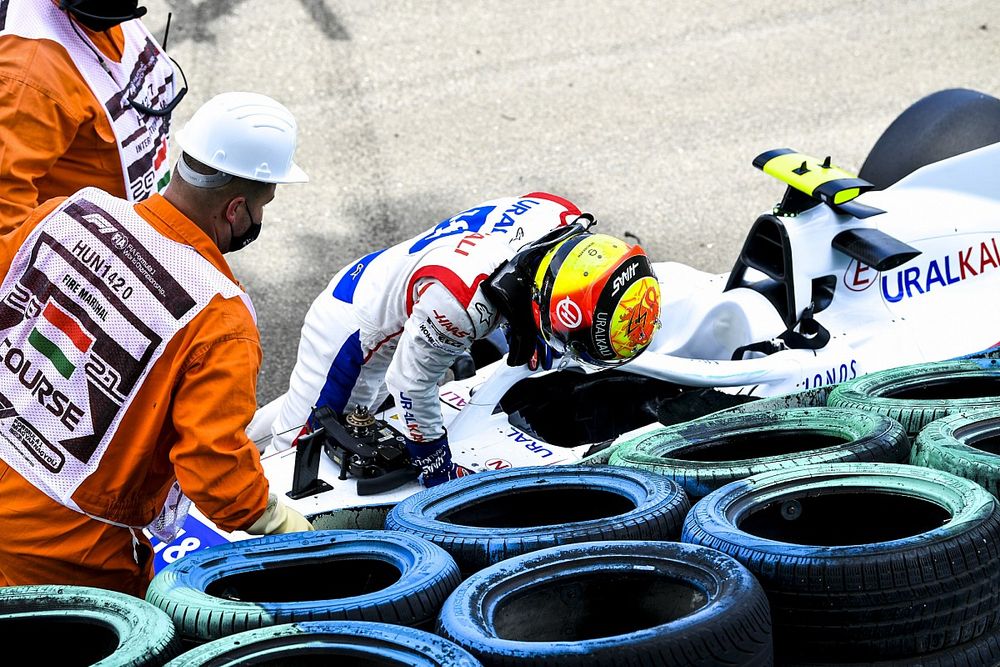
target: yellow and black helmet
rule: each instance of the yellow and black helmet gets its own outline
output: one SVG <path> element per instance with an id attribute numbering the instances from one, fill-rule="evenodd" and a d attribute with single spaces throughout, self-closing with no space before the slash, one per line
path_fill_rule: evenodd
<path id="1" fill-rule="evenodd" d="M 596 366 L 616 366 L 629 361 L 647 348 L 659 323 L 660 288 L 648 258 L 642 248 L 608 235 L 583 232 L 569 236 L 549 249 L 542 258 L 535 272 L 532 293 L 532 308 L 535 324 L 544 341 L 555 350 Z"/>

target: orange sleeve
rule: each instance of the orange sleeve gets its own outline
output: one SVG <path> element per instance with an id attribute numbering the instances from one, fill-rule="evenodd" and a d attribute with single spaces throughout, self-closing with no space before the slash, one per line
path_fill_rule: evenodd
<path id="1" fill-rule="evenodd" d="M 18 226 L 37 205 L 39 196 L 36 181 L 46 175 L 73 142 L 81 121 L 59 103 L 52 93 L 28 78 L 27 74 L 33 66 L 49 66 L 48 61 L 43 62 L 35 57 L 41 47 L 40 42 L 20 40 L 17 51 L 19 56 L 24 59 L 20 64 L 22 71 L 0 68 L 0 233 L 6 233 Z M 5 58 L 11 46 L 7 41 L 2 52 Z M 61 72 L 52 72 L 53 77 L 66 76 Z M 6 40 L 19 39 L 7 36 Z"/>
<path id="2" fill-rule="evenodd" d="M 15 229 L 0 236 L 0 283 L 8 271 L 12 260 L 33 228 L 67 198 L 59 197 L 49 200 L 30 213 L 25 221 Z"/>
<path id="3" fill-rule="evenodd" d="M 182 489 L 204 515 L 225 531 L 240 530 L 249 527 L 263 512 L 267 504 L 269 485 L 264 475 L 256 447 L 244 432 L 256 410 L 256 380 L 262 356 L 258 338 L 240 334 L 240 326 L 226 328 L 235 332 L 204 348 L 204 354 L 194 356 L 181 374 L 173 398 L 173 423 L 178 438 L 171 450 L 170 458 Z M 232 308 L 222 310 L 223 319 L 238 317 Z"/>

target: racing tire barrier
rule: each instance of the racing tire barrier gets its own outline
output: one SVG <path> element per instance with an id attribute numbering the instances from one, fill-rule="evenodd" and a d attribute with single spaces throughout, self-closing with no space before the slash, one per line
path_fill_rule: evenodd
<path id="1" fill-rule="evenodd" d="M 211 547 L 171 563 L 154 577 L 145 598 L 170 615 L 184 640 L 199 644 L 246 630 L 300 621 L 365 620 L 411 626 L 431 625 L 445 599 L 461 579 L 454 559 L 438 546 L 411 535 L 381 531 L 350 531 L 328 530 L 273 535 Z"/>
<path id="2" fill-rule="evenodd" d="M 844 408 L 790 408 L 788 409 L 714 415 L 644 434 L 622 444 L 611 457 L 609 464 L 641 469 L 668 476 L 679 484 L 691 499 L 700 498 L 729 482 L 760 473 L 816 463 L 859 462 L 908 462 L 911 444 L 902 426 L 895 419 L 860 410 Z"/>
<path id="3" fill-rule="evenodd" d="M 482 664 L 466 651 L 448 640 L 415 628 L 374 622 L 322 621 L 308 621 L 249 630 L 208 642 L 186 652 L 169 663 L 167 667 L 235 667 L 249 665 L 318 665 L 322 664 L 379 665 L 406 667 L 478 667 Z"/>
<path id="4" fill-rule="evenodd" d="M 929 423 L 918 434 L 911 453 L 911 464 L 938 469 L 975 481 L 995 496 L 1000 497 L 1000 408 L 968 413 L 957 413 Z"/>
<path id="5" fill-rule="evenodd" d="M 859 177 L 873 184 L 879 189 L 886 188 L 922 166 L 1000 141 L 1000 100 L 984 93 L 967 89 L 946 89 L 929 95 L 919 100 L 901 113 L 889 126 L 876 142 L 859 171 Z"/>
<path id="6" fill-rule="evenodd" d="M 968 642 L 996 629 L 1000 618 L 1000 506 L 995 498 L 974 482 L 941 471 L 909 465 L 884 463 L 845 463 L 804 466 L 795 470 L 758 474 L 722 487 L 695 504 L 684 523 L 682 541 L 716 548 L 735 557 L 755 575 L 768 595 L 773 619 L 776 660 L 783 663 L 822 660 L 834 662 L 911 658 Z"/>
<path id="7" fill-rule="evenodd" d="M 159 667 L 181 652 L 180 641 L 171 619 L 161 610 L 141 599 L 121 593 L 95 587 L 52 585 L 26 585 L 0 588 L 0 636 L 10 640 L 5 642 L 7 653 L 21 654 L 26 663 L 41 665 L 94 665 L 100 667 Z M 25 651 L 30 651 L 30 660 L 25 658 Z"/>
<path id="8" fill-rule="evenodd" d="M 859 663 L 810 661 L 795 663 L 795 667 L 979 667 L 1000 665 L 1000 631 L 995 630 L 970 641 L 921 655 L 917 659 L 909 658 L 890 660 L 867 661 Z"/>
<path id="9" fill-rule="evenodd" d="M 690 502 L 682 489 L 666 477 L 643 471 L 611 466 L 576 466 L 525 467 L 483 472 L 455 480 L 420 492 L 401 501 L 387 514 L 386 530 L 411 533 L 439 545 L 454 557 L 463 573 L 469 574 L 496 562 L 532 551 L 563 544 L 601 540 L 669 540 L 677 538 Z"/>
<path id="10" fill-rule="evenodd" d="M 831 407 L 847 407 L 872 411 L 892 417 L 902 424 L 910 437 L 915 437 L 922 427 L 931 422 L 953 413 L 1000 406 L 1000 367 L 994 359 L 978 360 L 955 360 L 916 364 L 873 372 L 839 384 L 830 393 L 827 404 Z"/>
<path id="11" fill-rule="evenodd" d="M 715 550 L 672 542 L 642 541 L 609 541 L 563 545 L 529 553 L 495 564 L 469 577 L 449 597 L 439 615 L 437 633 L 466 648 L 486 665 L 669 665 L 673 666 L 772 665 L 771 619 L 765 594 L 749 571 L 729 556 Z"/>

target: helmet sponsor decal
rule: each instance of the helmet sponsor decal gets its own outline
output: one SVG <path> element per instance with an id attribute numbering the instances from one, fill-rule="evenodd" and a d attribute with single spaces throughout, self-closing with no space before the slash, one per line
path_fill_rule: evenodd
<path id="1" fill-rule="evenodd" d="M 628 285 L 636 275 L 636 271 L 640 263 L 639 258 L 634 258 L 633 260 L 625 264 L 614 278 L 612 283 L 613 287 L 611 294 L 616 297 L 622 288 Z"/>
<path id="2" fill-rule="evenodd" d="M 659 311 L 659 286 L 655 279 L 647 277 L 629 287 L 616 308 L 611 330 L 611 345 L 617 358 L 629 358 L 648 345 L 654 332 Z"/>
<path id="3" fill-rule="evenodd" d="M 595 309 L 591 334 L 591 353 L 598 360 L 615 361 L 630 358 L 649 343 L 658 318 L 659 308 L 659 286 L 646 256 L 634 256 L 626 260 L 617 270 L 612 273 L 599 298 Z"/>
<path id="4" fill-rule="evenodd" d="M 583 315 L 580 307 L 567 296 L 556 304 L 555 311 L 555 315 L 558 321 L 569 330 L 578 328 L 582 323 L 583 319 Z"/>

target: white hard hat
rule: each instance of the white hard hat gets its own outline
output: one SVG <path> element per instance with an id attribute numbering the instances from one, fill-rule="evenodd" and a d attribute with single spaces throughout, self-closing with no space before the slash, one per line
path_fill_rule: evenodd
<path id="1" fill-rule="evenodd" d="M 230 92 L 217 95 L 199 108 L 175 137 L 183 152 L 200 162 L 219 171 L 246 179 L 268 183 L 292 183 L 308 181 L 308 176 L 292 161 L 296 145 L 297 125 L 292 113 L 284 106 L 266 95 L 244 92 Z"/>

